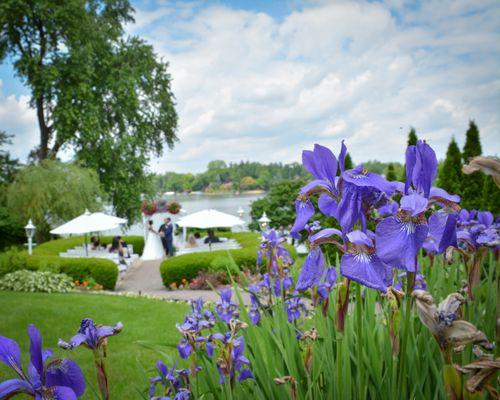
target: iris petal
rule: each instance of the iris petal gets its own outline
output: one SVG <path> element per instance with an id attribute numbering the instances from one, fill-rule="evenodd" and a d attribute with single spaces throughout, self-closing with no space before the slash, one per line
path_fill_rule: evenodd
<path id="1" fill-rule="evenodd" d="M 353 280 L 366 286 L 386 293 L 387 283 L 387 271 L 388 267 L 374 254 L 370 255 L 362 253 L 356 254 L 352 254 L 348 253 L 343 256 L 341 260 L 341 272 L 344 277 Z"/>
<path id="2" fill-rule="evenodd" d="M 318 283 L 324 271 L 324 255 L 319 247 L 314 247 L 309 253 L 305 261 L 300 273 L 296 287 L 296 290 L 305 290 L 311 288 L 314 284 Z"/>
<path id="3" fill-rule="evenodd" d="M 61 360 L 57 360 L 49 363 L 46 370 L 45 381 L 46 386 L 62 386 L 71 388 L 74 393 L 79 397 L 85 392 L 85 381 L 81 370 L 77 363 L 68 359 L 63 359 Z"/>
<path id="4" fill-rule="evenodd" d="M 428 234 L 428 225 L 411 221 L 403 221 L 396 217 L 388 217 L 380 222 L 377 226 L 376 231 L 376 236 L 377 254 L 382 261 L 388 265 L 412 272 L 416 272 L 416 258 L 417 254 Z"/>

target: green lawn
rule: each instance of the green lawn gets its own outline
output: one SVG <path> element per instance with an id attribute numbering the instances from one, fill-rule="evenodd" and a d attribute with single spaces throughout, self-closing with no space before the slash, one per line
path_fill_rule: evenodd
<path id="1" fill-rule="evenodd" d="M 55 294 L 8 292 L 0 292 L 0 334 L 16 340 L 21 345 L 24 369 L 26 367 L 29 342 L 26 330 L 29 323 L 34 323 L 41 332 L 44 340 L 44 347 L 52 348 L 56 354 L 72 358 L 81 366 L 87 381 L 87 389 L 82 399 L 98 399 L 94 391 L 97 387 L 94 374 L 92 353 L 83 347 L 68 351 L 57 348 L 57 338 L 68 339 L 75 334 L 82 317 L 91 317 L 98 323 L 111 325 L 118 321 L 124 323 L 124 331 L 108 340 L 108 372 L 112 399 L 137 399 L 141 398 L 137 391 L 147 389 L 146 369 L 148 376 L 152 376 L 155 361 L 161 357 L 157 352 L 144 347 L 138 343 L 143 341 L 172 356 L 176 356 L 177 352 L 175 346 L 180 337 L 174 324 L 181 321 L 188 309 L 188 305 L 154 300 L 103 295 L 77 294 Z M 13 376 L 8 368 L 0 364 L 0 381 Z"/>

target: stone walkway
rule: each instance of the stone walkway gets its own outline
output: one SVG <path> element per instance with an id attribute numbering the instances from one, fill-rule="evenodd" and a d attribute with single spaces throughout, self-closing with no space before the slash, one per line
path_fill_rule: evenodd
<path id="1" fill-rule="evenodd" d="M 215 302 L 219 300 L 219 296 L 216 292 L 209 290 L 178 290 L 172 291 L 168 290 L 163 286 L 159 268 L 161 260 L 147 261 L 137 260 L 127 271 L 124 275 L 120 277 L 114 292 L 124 292 L 152 296 L 166 299 L 177 300 L 186 300 L 196 299 L 200 297 L 204 300 Z M 245 302 L 248 302 L 247 296 L 244 296 Z"/>

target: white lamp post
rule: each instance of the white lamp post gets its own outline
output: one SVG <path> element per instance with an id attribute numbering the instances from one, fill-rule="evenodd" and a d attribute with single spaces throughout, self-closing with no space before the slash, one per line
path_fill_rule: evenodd
<path id="1" fill-rule="evenodd" d="M 242 218 L 245 212 L 244 211 L 242 207 L 240 206 L 237 211 L 238 216 L 241 218 Z"/>
<path id="2" fill-rule="evenodd" d="M 28 239 L 28 251 L 29 255 L 32 255 L 32 239 L 34 235 L 36 228 L 33 224 L 31 219 L 29 219 L 28 223 L 24 228 L 26 232 L 26 235 Z"/>
<path id="3" fill-rule="evenodd" d="M 259 220 L 258 220 L 261 231 L 264 231 L 268 229 L 270 220 L 267 216 L 265 211 L 264 210 L 263 214 Z"/>

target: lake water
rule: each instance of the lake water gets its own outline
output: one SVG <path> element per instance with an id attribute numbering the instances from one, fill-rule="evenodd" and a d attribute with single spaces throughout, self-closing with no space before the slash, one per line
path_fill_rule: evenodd
<path id="1" fill-rule="evenodd" d="M 164 218 L 167 216 L 171 217 L 174 222 L 182 216 L 206 209 L 213 209 L 233 215 L 238 216 L 237 212 L 240 207 L 244 210 L 243 219 L 247 224 L 251 221 L 250 214 L 250 203 L 264 196 L 263 192 L 262 194 L 242 194 L 237 196 L 232 194 L 221 194 L 215 195 L 193 194 L 188 195 L 180 194 L 166 196 L 167 201 L 176 201 L 180 203 L 185 213 L 180 213 L 173 216 L 169 214 L 163 213 L 156 214 L 152 217 L 154 226 L 157 229 L 162 223 Z M 105 233 L 111 235 L 117 235 L 121 234 L 132 235 L 144 235 L 144 225 L 141 223 L 136 223 L 124 232 L 120 229 L 113 230 Z"/>

